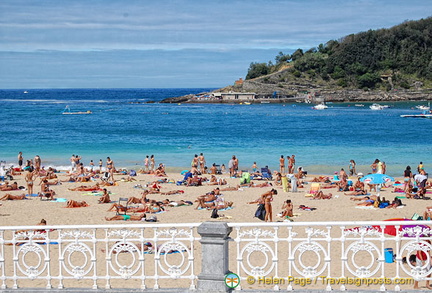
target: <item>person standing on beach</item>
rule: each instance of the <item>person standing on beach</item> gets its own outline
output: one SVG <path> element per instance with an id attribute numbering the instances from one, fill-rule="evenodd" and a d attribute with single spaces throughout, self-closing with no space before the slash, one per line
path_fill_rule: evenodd
<path id="1" fill-rule="evenodd" d="M 34 171 L 32 167 L 30 167 L 25 170 L 27 171 L 25 176 L 25 180 L 27 184 L 27 189 L 29 197 L 30 196 L 33 194 L 33 190 L 34 182 L 35 181 L 37 176 L 36 171 Z"/>
<path id="2" fill-rule="evenodd" d="M 39 155 L 36 155 L 34 159 L 35 168 L 38 172 L 40 170 L 41 166 L 41 159 Z"/>
<path id="3" fill-rule="evenodd" d="M 89 167 L 90 165 L 91 172 L 93 172 L 94 168 L 94 164 L 93 160 L 90 160 Z"/>
<path id="4" fill-rule="evenodd" d="M 235 173 L 234 168 L 234 164 L 235 156 L 233 155 L 231 159 L 229 161 L 228 166 L 230 174 L 230 177 L 233 177 Z"/>
<path id="5" fill-rule="evenodd" d="M 71 165 L 71 170 L 72 172 L 75 171 L 76 164 L 75 163 L 75 155 L 73 154 L 70 159 Z"/>
<path id="6" fill-rule="evenodd" d="M 113 182 L 115 181 L 113 176 L 114 170 L 114 162 L 109 158 L 111 157 L 107 157 L 106 166 L 108 174 L 109 172 L 110 177 L 107 179 L 110 179 L 111 178 Z"/>
<path id="7" fill-rule="evenodd" d="M 238 172 L 239 166 L 239 162 L 237 157 L 235 155 L 234 157 L 234 174 L 236 175 Z"/>
<path id="8" fill-rule="evenodd" d="M 354 160 L 350 160 L 349 167 L 350 176 L 352 176 L 357 175 L 356 170 L 356 164 Z"/>
<path id="9" fill-rule="evenodd" d="M 149 170 L 149 157 L 147 154 L 146 157 L 144 160 L 144 171 L 148 172 Z"/>
<path id="10" fill-rule="evenodd" d="M 377 169 L 378 165 L 377 165 L 379 161 L 377 158 L 370 166 L 371 168 L 372 174 L 376 174 L 377 173 Z"/>
<path id="11" fill-rule="evenodd" d="M 295 155 L 292 155 L 290 158 L 288 155 L 289 161 L 289 174 L 294 174 L 295 164 Z"/>
<path id="12" fill-rule="evenodd" d="M 272 207 L 273 195 L 276 195 L 277 193 L 278 192 L 274 189 L 271 190 L 261 195 L 261 197 L 264 203 L 266 213 L 265 217 L 265 221 L 268 222 L 272 222 Z"/>
<path id="13" fill-rule="evenodd" d="M 284 175 L 285 171 L 285 160 L 283 155 L 282 154 L 279 160 L 280 166 L 280 171 L 281 175 Z"/>
<path id="14" fill-rule="evenodd" d="M 381 161 L 377 159 L 377 172 L 375 173 L 379 174 L 383 174 L 383 168 L 382 163 Z"/>
<path id="15" fill-rule="evenodd" d="M 203 175 L 204 174 L 204 170 L 206 163 L 205 158 L 203 154 L 204 153 L 200 153 L 200 157 L 199 155 L 198 159 L 200 171 Z"/>
<path id="16" fill-rule="evenodd" d="M 154 155 L 151 155 L 150 158 L 150 167 L 149 171 L 154 171 L 155 165 L 155 160 Z"/>
<path id="17" fill-rule="evenodd" d="M 20 169 L 22 170 L 23 160 L 23 156 L 21 150 L 18 155 L 18 164 Z"/>
<path id="18" fill-rule="evenodd" d="M 103 163 L 102 159 L 100 159 L 99 164 L 99 171 L 102 172 L 102 169 Z"/>
<path id="19" fill-rule="evenodd" d="M 197 153 L 196 155 L 195 153 L 194 157 L 191 162 L 191 166 L 192 168 L 196 168 L 197 170 L 198 166 L 198 163 L 199 161 Z"/>

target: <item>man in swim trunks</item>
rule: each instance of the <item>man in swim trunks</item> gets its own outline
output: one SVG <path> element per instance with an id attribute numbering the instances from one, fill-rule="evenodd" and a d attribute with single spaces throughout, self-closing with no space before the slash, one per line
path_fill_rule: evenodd
<path id="1" fill-rule="evenodd" d="M 20 169 L 22 170 L 23 161 L 23 157 L 22 152 L 19 152 L 18 157 L 18 164 Z"/>

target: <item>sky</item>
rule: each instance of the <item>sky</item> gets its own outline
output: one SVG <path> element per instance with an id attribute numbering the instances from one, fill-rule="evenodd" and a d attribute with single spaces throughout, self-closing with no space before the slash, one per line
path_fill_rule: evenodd
<path id="1" fill-rule="evenodd" d="M 76 0 L 72 1 L 60 0 L 0 0 L 0 89 L 68 88 L 218 88 L 233 84 L 239 78 L 245 78 L 251 62 L 273 62 L 278 52 L 291 53 L 299 48 L 306 50 L 353 33 L 395 26 L 407 20 L 418 20 L 432 15 L 432 1 L 416 0 L 228 0 Z"/>

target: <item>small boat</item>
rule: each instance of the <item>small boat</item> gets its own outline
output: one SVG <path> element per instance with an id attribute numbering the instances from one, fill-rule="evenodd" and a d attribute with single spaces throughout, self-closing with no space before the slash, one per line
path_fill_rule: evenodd
<path id="1" fill-rule="evenodd" d="M 419 105 L 415 107 L 420 110 L 425 110 L 426 111 L 430 110 L 430 104 L 429 106 L 423 105 Z"/>
<path id="2" fill-rule="evenodd" d="M 244 102 L 245 105 L 251 105 L 251 103 L 249 102 Z"/>
<path id="3" fill-rule="evenodd" d="M 62 114 L 71 115 L 78 115 L 87 114 L 91 114 L 93 113 L 89 110 L 87 111 L 81 111 L 73 112 L 71 111 L 69 106 L 66 106 L 62 113 Z"/>
<path id="4" fill-rule="evenodd" d="M 323 110 L 328 108 L 328 106 L 323 103 L 319 104 L 318 104 L 313 107 L 312 108 L 316 110 Z"/>
<path id="5" fill-rule="evenodd" d="M 375 103 L 373 104 L 369 107 L 371 110 L 384 110 L 382 109 L 389 107 L 387 106 L 388 107 Z"/>
<path id="6" fill-rule="evenodd" d="M 28 94 L 28 91 L 25 91 L 22 93 L 27 94 Z"/>
<path id="7" fill-rule="evenodd" d="M 423 118 L 432 119 L 432 114 L 419 114 L 417 115 L 400 115 L 400 117 L 407 118 Z"/>
<path id="8" fill-rule="evenodd" d="M 264 104 L 268 104 L 271 102 L 269 101 L 262 101 L 259 103 Z"/>
<path id="9" fill-rule="evenodd" d="M 356 107 L 364 107 L 364 104 L 355 104 Z"/>

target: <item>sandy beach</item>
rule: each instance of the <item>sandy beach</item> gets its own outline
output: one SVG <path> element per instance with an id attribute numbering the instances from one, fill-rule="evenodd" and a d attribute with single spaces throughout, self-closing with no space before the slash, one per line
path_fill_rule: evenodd
<path id="1" fill-rule="evenodd" d="M 33 225 L 39 222 L 42 218 L 46 220 L 48 225 L 68 225 L 101 224 L 108 223 L 104 218 L 114 216 L 115 212 L 107 211 L 111 204 L 98 204 L 99 197 L 87 191 L 74 191 L 68 190 L 83 185 L 94 185 L 98 180 L 84 183 L 74 182 L 64 182 L 60 185 L 50 186 L 56 193 L 55 198 L 60 198 L 68 200 L 86 201 L 90 206 L 79 208 L 66 208 L 66 201 L 57 202 L 41 200 L 37 197 L 29 197 L 25 200 L 13 200 L 1 201 L 0 212 L 1 226 Z M 305 183 L 303 188 L 299 188 L 297 192 L 284 192 L 281 186 L 273 186 L 278 192 L 273 201 L 273 221 L 284 220 L 276 215 L 280 212 L 284 201 L 291 199 L 293 203 L 295 216 L 293 220 L 297 222 L 334 221 L 365 221 L 382 220 L 394 218 L 411 218 L 414 213 L 422 214 L 426 207 L 431 205 L 430 200 L 402 199 L 403 207 L 394 209 L 373 209 L 369 208 L 365 209 L 358 208 L 355 201 L 350 200 L 351 196 L 347 196 L 335 188 L 322 189 L 326 193 L 333 193 L 333 198 L 324 200 L 315 200 L 304 196 L 309 192 L 312 179 L 316 176 L 310 175 L 303 179 Z M 166 207 L 166 211 L 156 214 L 159 223 L 201 222 L 211 220 L 211 210 L 195 210 L 195 201 L 197 197 L 213 190 L 216 186 L 205 183 L 201 186 L 178 186 L 173 183 L 161 183 L 161 193 L 179 189 L 185 192 L 173 195 L 150 194 L 147 198 L 159 201 L 163 199 L 193 201 L 194 206 Z M 253 216 L 258 205 L 246 203 L 256 200 L 262 194 L 272 189 L 272 187 L 245 187 L 235 191 L 222 191 L 223 198 L 234 203 L 232 209 L 219 212 L 225 216 L 225 220 L 231 222 L 262 222 Z M 117 186 L 106 187 L 111 194 L 111 202 L 118 202 L 119 197 L 141 197 L 142 192 L 146 185 L 162 178 L 146 174 L 137 174 L 135 182 L 125 182 L 120 179 L 128 177 L 121 175 L 115 175 Z M 393 186 L 382 189 L 380 195 L 391 201 L 396 196 L 403 196 L 403 193 L 393 193 Z M 217 176 L 225 179 L 228 184 L 220 186 L 221 188 L 238 186 L 240 178 L 230 178 L 228 173 Z M 182 179 L 183 175 L 176 173 L 168 173 L 166 178 L 176 182 Z M 19 186 L 25 186 L 24 173 L 13 177 Z M 0 191 L 1 197 L 7 193 L 15 195 L 24 194 L 22 189 L 12 191 Z M 67 173 L 56 173 L 59 179 L 65 181 L 68 177 Z M 299 209 L 300 204 L 317 209 L 311 211 Z M 39 179 L 36 180 L 35 193 L 40 191 Z M 122 224 L 126 221 L 112 221 L 111 224 Z M 252 182 L 261 183 L 265 181 L 258 180 Z M 349 177 L 355 182 L 357 178 Z M 138 184 L 144 187 L 137 188 Z"/>

